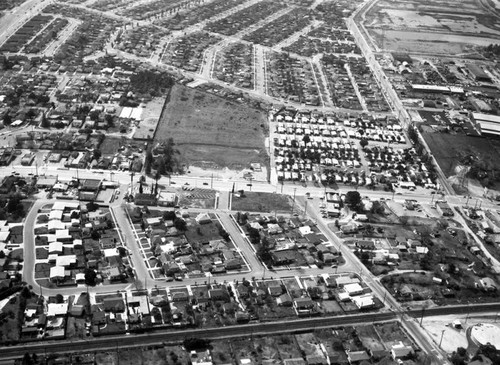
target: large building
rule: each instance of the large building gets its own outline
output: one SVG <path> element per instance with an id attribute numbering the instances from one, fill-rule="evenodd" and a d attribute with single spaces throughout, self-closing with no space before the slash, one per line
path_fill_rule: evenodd
<path id="1" fill-rule="evenodd" d="M 490 76 L 480 67 L 474 64 L 471 64 L 467 66 L 469 70 L 473 75 L 476 81 L 483 82 L 490 82 L 492 81 Z"/>
<path id="2" fill-rule="evenodd" d="M 473 113 L 473 118 L 480 128 L 481 134 L 500 136 L 500 116 L 493 115 L 481 113 Z"/>

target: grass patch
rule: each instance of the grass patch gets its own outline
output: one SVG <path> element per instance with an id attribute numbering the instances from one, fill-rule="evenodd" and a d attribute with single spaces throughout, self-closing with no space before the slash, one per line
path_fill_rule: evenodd
<path id="1" fill-rule="evenodd" d="M 230 102 L 222 98 L 180 85 L 175 85 L 171 92 L 170 98 L 155 134 L 155 142 L 169 138 L 173 138 L 181 155 L 181 160 L 191 165 L 201 165 L 201 167 L 228 167 L 237 168 L 250 162 L 259 162 L 267 164 L 267 156 L 264 151 L 265 130 L 267 130 L 267 121 L 265 113 L 258 110 Z M 231 153 L 226 149 L 231 147 Z"/>
<path id="2" fill-rule="evenodd" d="M 234 210 L 248 212 L 270 212 L 274 211 L 279 212 L 291 212 L 292 202 L 289 196 L 274 193 L 252 192 L 245 192 L 243 196 L 237 197 L 233 195 L 231 207 L 231 210 Z"/>
<path id="3" fill-rule="evenodd" d="M 114 155 L 119 149 L 122 144 L 122 138 L 110 137 L 106 137 L 100 147 L 100 150 L 103 155 Z"/>
<path id="4" fill-rule="evenodd" d="M 432 152 L 446 176 L 456 175 L 455 168 L 460 158 L 471 155 L 484 160 L 493 170 L 500 170 L 500 161 L 494 157 L 500 153 L 500 141 L 483 138 L 472 137 L 464 135 L 454 135 L 442 133 L 423 133 L 423 136 L 430 148 Z"/>

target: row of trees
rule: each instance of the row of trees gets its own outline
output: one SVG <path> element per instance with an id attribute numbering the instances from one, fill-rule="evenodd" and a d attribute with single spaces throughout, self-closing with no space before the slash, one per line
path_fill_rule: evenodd
<path id="1" fill-rule="evenodd" d="M 175 148 L 175 144 L 173 138 L 170 138 L 163 142 L 156 148 L 157 153 L 156 156 L 153 156 L 153 150 L 149 147 L 146 153 L 145 164 L 145 171 L 147 175 L 151 174 L 152 169 L 155 169 L 159 175 L 168 175 L 174 172 L 181 172 L 182 168 L 179 161 L 178 156 L 181 153 Z"/>

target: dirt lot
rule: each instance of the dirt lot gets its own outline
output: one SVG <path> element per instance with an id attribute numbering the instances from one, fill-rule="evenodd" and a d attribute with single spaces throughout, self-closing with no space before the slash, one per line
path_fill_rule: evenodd
<path id="1" fill-rule="evenodd" d="M 165 102 L 165 98 L 155 98 L 148 103 L 145 108 L 142 116 L 142 120 L 139 126 L 136 130 L 133 137 L 135 139 L 146 139 L 150 136 L 152 138 L 158 125 L 159 119 Z"/>
<path id="2" fill-rule="evenodd" d="M 269 212 L 273 211 L 290 213 L 291 209 L 291 201 L 289 196 L 271 193 L 251 192 L 245 192 L 243 197 L 239 197 L 233 196 L 232 201 L 231 209 L 246 212 Z"/>
<path id="3" fill-rule="evenodd" d="M 155 135 L 155 141 L 160 141 L 172 137 L 181 155 L 181 159 L 190 165 L 212 168 L 217 167 L 241 168 L 248 167 L 250 162 L 261 162 L 267 166 L 267 155 L 264 150 L 264 140 L 267 127 L 267 119 L 263 112 L 227 101 L 222 98 L 182 86 L 176 85 L 172 90 L 170 97 Z"/>
<path id="4" fill-rule="evenodd" d="M 366 17 L 365 26 L 380 48 L 408 52 L 441 53 L 448 54 L 461 53 L 473 50 L 474 46 L 485 46 L 489 43 L 495 43 L 494 39 L 500 34 L 500 30 L 493 14 L 483 8 L 473 1 L 469 0 L 462 1 L 457 9 L 455 2 L 449 1 L 434 2 L 428 1 L 411 1 L 407 2 L 381 1 L 371 8 Z"/>
<path id="5" fill-rule="evenodd" d="M 473 155 L 482 158 L 486 161 L 496 170 L 500 170 L 500 161 L 492 156 L 497 156 L 500 151 L 500 142 L 488 139 L 472 137 L 461 135 L 453 135 L 441 133 L 424 133 L 423 136 L 446 176 L 456 175 L 455 170 L 459 156 Z M 492 153 L 493 150 L 497 153 Z"/>

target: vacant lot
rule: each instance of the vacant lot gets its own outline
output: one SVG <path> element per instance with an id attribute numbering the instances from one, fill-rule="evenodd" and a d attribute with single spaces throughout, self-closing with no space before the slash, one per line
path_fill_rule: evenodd
<path id="1" fill-rule="evenodd" d="M 146 107 L 144 109 L 141 122 L 138 128 L 135 132 L 133 138 L 136 139 L 148 139 L 153 137 L 159 121 L 163 107 L 165 103 L 165 98 L 155 98 L 151 101 L 147 103 Z"/>
<path id="2" fill-rule="evenodd" d="M 291 213 L 291 199 L 286 195 L 282 195 L 273 193 L 251 192 L 245 192 L 243 196 L 239 197 L 233 196 L 232 201 L 231 209 L 234 210 L 246 212 L 273 212 L 271 211 Z"/>
<path id="3" fill-rule="evenodd" d="M 212 168 L 228 167 L 234 169 L 240 169 L 247 166 L 251 162 L 260 162 L 267 165 L 267 155 L 264 151 L 264 132 L 267 128 L 267 121 L 264 113 L 255 109 L 233 103 L 222 98 L 182 86 L 176 85 L 172 90 L 170 97 L 155 135 L 155 142 L 173 138 L 181 155 L 181 159 L 190 165 Z"/>
<path id="4" fill-rule="evenodd" d="M 460 7 L 456 7 L 456 2 L 450 1 L 411 1 L 405 2 L 381 1 L 371 8 L 366 17 L 365 25 L 369 32 L 381 48 L 389 49 L 406 52 L 425 52 L 451 54 L 471 51 L 473 46 L 484 46 L 490 43 L 494 43 L 500 32 L 499 26 L 494 15 L 480 6 L 474 1 L 469 0 L 460 2 Z"/>
<path id="5" fill-rule="evenodd" d="M 500 142 L 488 139 L 473 137 L 462 135 L 454 135 L 442 133 L 423 133 L 423 136 L 432 152 L 446 176 L 456 175 L 455 169 L 460 158 L 470 155 L 483 160 L 495 170 L 500 170 L 500 161 L 494 157 L 500 152 Z"/>

